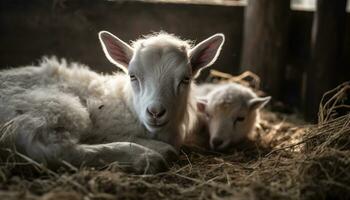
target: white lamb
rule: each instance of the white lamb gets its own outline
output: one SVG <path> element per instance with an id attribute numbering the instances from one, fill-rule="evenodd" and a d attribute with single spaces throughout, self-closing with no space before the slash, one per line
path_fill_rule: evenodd
<path id="1" fill-rule="evenodd" d="M 44 59 L 38 67 L 32 66 L 0 71 L 0 149 L 11 149 L 39 162 L 45 163 L 52 168 L 63 165 L 64 161 L 77 166 L 102 166 L 114 162 L 118 163 L 123 168 L 139 173 L 153 173 L 164 170 L 183 142 L 184 133 L 191 128 L 190 102 L 192 81 L 202 69 L 211 65 L 218 56 L 224 41 L 224 35 L 216 34 L 192 48 L 189 43 L 169 34 L 163 33 L 148 36 L 138 40 L 130 46 L 110 33 L 103 31 L 98 34 L 104 51 L 109 60 L 128 74 L 120 73 L 112 75 L 100 75 L 77 63 L 68 64 L 63 60 L 59 62 L 55 59 Z M 0 156 L 5 157 L 7 151 L 1 151 Z"/>
<path id="2" fill-rule="evenodd" d="M 194 130 L 187 136 L 186 141 L 187 144 L 211 149 L 217 151 L 224 151 L 236 144 L 249 135 L 256 125 L 257 120 L 259 117 L 259 109 L 269 102 L 272 97 L 258 97 L 251 89 L 235 83 L 229 83 L 227 84 L 205 84 L 201 85 L 196 88 L 197 104 L 197 113 L 198 121 Z"/>

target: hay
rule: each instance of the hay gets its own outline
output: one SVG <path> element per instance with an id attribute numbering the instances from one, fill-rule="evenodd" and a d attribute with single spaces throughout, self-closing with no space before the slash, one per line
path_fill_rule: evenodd
<path id="1" fill-rule="evenodd" d="M 279 113 L 263 112 L 260 126 L 253 137 L 236 147 L 228 154 L 209 153 L 184 150 L 179 160 L 168 172 L 150 176 L 143 176 L 127 174 L 117 169 L 96 170 L 92 169 L 77 169 L 71 168 L 71 171 L 51 171 L 29 159 L 24 159 L 23 163 L 2 162 L 0 169 L 0 199 L 41 199 L 45 200 L 62 199 L 153 199 L 246 199 L 250 200 L 265 199 L 289 199 L 293 200 L 306 199 L 350 199 L 350 113 L 339 116 L 338 110 L 345 97 L 349 87 L 349 82 L 344 84 L 326 94 L 320 106 L 319 125 L 308 125 L 293 117 Z M 33 166 L 29 171 L 29 166 Z"/>

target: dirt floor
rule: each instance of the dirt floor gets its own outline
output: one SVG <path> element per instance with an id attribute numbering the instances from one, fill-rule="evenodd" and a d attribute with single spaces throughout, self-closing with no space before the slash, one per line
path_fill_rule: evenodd
<path id="1" fill-rule="evenodd" d="M 45 200 L 62 199 L 82 200 L 93 199 L 180 199 L 242 199 L 246 200 L 273 199 L 350 199 L 350 113 L 339 116 L 337 110 L 340 97 L 345 97 L 338 94 L 344 87 L 344 85 L 334 91 L 329 95 L 339 96 L 335 99 L 331 98 L 320 107 L 319 125 L 306 125 L 296 117 L 267 111 L 263 111 L 261 120 L 255 134 L 250 139 L 239 145 L 226 154 L 190 150 L 186 148 L 182 151 L 180 159 L 168 172 L 155 175 L 135 175 L 127 174 L 116 168 L 112 168 L 101 170 L 72 168 L 68 171 L 51 171 L 36 163 L 19 163 L 15 165 L 4 161 L 0 167 L 0 199 L 41 199 Z"/>

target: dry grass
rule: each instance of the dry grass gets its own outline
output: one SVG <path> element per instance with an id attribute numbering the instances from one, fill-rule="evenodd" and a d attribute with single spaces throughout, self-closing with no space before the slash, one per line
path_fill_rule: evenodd
<path id="1" fill-rule="evenodd" d="M 305 125 L 294 117 L 272 112 L 264 112 L 258 129 L 253 137 L 236 147 L 229 154 L 220 154 L 184 149 L 179 161 L 167 172 L 151 176 L 129 175 L 117 169 L 96 170 L 92 169 L 76 169 L 72 167 L 70 171 L 51 171 L 25 157 L 26 162 L 14 164 L 9 162 L 2 163 L 0 170 L 0 199 L 94 199 L 228 199 L 299 199 L 350 199 L 350 115 L 347 109 L 347 114 L 339 116 L 337 110 L 344 100 L 349 89 L 349 83 L 345 83 L 334 90 L 327 93 L 320 107 L 320 123 L 316 125 Z M 343 111 L 348 107 L 343 105 Z"/>

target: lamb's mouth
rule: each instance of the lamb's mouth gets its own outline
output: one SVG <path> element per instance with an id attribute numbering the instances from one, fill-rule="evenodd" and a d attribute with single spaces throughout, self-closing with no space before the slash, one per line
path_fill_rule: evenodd
<path id="1" fill-rule="evenodd" d="M 168 122 L 169 121 L 166 121 L 162 123 L 147 123 L 147 124 L 149 127 L 157 129 L 160 128 L 164 127 Z"/>

